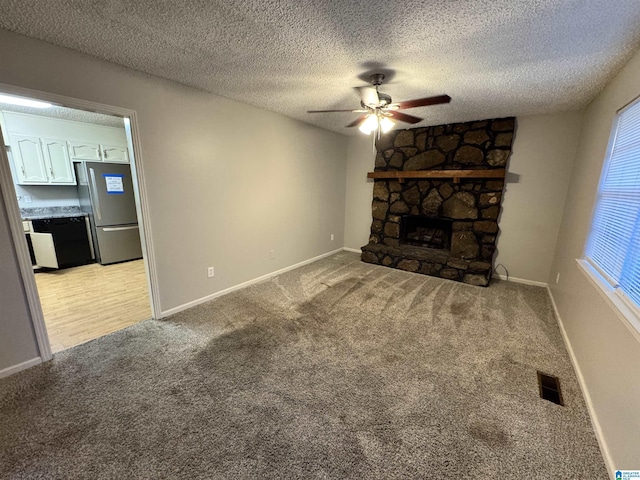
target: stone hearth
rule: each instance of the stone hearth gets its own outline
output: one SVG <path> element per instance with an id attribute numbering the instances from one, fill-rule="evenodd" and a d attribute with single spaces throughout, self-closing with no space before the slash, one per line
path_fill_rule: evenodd
<path id="1" fill-rule="evenodd" d="M 491 279 L 504 183 L 504 179 L 461 178 L 457 184 L 452 178 L 401 180 L 395 179 L 376 179 L 374 183 L 372 210 L 373 219 L 369 244 L 361 248 L 363 261 L 423 274 L 430 275 L 487 287 Z M 395 131 L 387 133 L 377 143 L 375 171 L 469 170 L 504 169 L 510 155 L 515 126 L 515 118 L 497 119 Z M 428 239 L 432 231 L 423 229 L 411 238 L 403 238 L 402 220 L 408 216 L 429 218 L 450 224 L 451 235 L 443 249 L 438 240 L 430 245 L 414 241 L 419 237 Z"/>

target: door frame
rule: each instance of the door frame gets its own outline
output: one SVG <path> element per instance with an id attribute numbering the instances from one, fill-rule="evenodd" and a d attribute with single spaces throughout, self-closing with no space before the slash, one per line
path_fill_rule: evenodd
<path id="1" fill-rule="evenodd" d="M 12 95 L 22 96 L 44 101 L 60 106 L 123 117 L 128 146 L 131 154 L 130 163 L 134 180 L 134 193 L 139 224 L 142 248 L 149 294 L 152 319 L 157 319 L 161 310 L 156 263 L 153 242 L 150 235 L 149 210 L 141 144 L 139 134 L 137 112 L 133 110 L 22 87 L 0 83 L 0 92 Z M 1 131 L 0 140 L 3 142 L 0 149 L 0 189 L 3 195 L 13 242 L 14 250 L 19 265 L 40 357 L 43 362 L 52 359 L 51 349 L 24 231 L 15 189 Z"/>

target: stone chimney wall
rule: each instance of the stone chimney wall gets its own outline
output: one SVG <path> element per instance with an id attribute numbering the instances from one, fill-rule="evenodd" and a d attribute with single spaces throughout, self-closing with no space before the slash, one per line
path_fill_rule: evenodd
<path id="1" fill-rule="evenodd" d="M 362 261 L 484 286 L 488 286 L 491 277 L 496 241 L 499 231 L 498 221 L 500 213 L 504 183 L 502 179 L 463 178 L 457 184 L 451 178 L 435 179 L 407 180 L 403 183 L 398 180 L 376 179 L 373 186 L 372 223 L 369 244 L 363 247 Z M 475 170 L 505 168 L 509 159 L 516 126 L 514 117 L 393 131 L 383 135 L 377 143 L 375 171 L 466 170 Z M 403 215 L 416 215 L 453 220 L 450 250 L 440 250 L 400 244 L 400 223 Z"/>

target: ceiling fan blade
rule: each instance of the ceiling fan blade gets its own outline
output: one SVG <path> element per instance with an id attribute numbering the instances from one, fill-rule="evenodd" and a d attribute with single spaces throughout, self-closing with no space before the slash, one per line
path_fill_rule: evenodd
<path id="1" fill-rule="evenodd" d="M 366 105 L 378 106 L 380 102 L 378 95 L 378 93 L 376 89 L 372 87 L 356 87 L 359 93 L 362 103 Z"/>
<path id="2" fill-rule="evenodd" d="M 335 110 L 315 110 L 307 111 L 307 113 L 322 113 L 341 112 L 362 113 L 367 112 L 367 110 L 359 109 L 355 110 L 351 109 L 344 109 L 342 110 L 339 109 Z"/>
<path id="3" fill-rule="evenodd" d="M 429 97 L 418 99 L 401 102 L 397 102 L 396 105 L 398 105 L 400 109 L 405 109 L 426 106 L 448 103 L 452 100 L 448 95 L 440 95 L 438 96 Z"/>
<path id="4" fill-rule="evenodd" d="M 348 127 L 353 127 L 358 126 L 369 116 L 367 115 L 361 115 L 360 117 L 351 123 L 345 126 Z"/>
<path id="5" fill-rule="evenodd" d="M 386 111 L 385 114 L 397 120 L 408 123 L 414 124 L 419 122 L 424 119 L 410 115 L 397 111 Z"/>

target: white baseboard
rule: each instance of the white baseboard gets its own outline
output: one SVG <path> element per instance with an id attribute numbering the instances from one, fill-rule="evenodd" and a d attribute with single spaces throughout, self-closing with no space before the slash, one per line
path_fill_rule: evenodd
<path id="1" fill-rule="evenodd" d="M 362 250 L 360 249 L 356 249 L 347 247 L 343 247 L 343 249 L 342 250 L 355 253 L 362 253 Z"/>
<path id="2" fill-rule="evenodd" d="M 0 370 L 0 378 L 4 378 L 31 367 L 42 363 L 41 357 L 37 357 L 32 359 L 4 369 Z"/>
<path id="3" fill-rule="evenodd" d="M 340 248 L 326 253 L 267 274 L 242 283 L 222 290 L 206 296 L 162 312 L 160 318 L 163 318 L 177 313 L 214 299 L 223 296 L 232 292 L 249 286 L 266 280 L 289 271 L 314 262 L 344 250 Z"/>
<path id="4" fill-rule="evenodd" d="M 576 358 L 570 341 L 568 337 L 552 293 L 547 284 L 547 289 L 558 324 L 566 347 L 568 352 L 575 372 L 588 410 L 590 419 L 602 454 L 610 477 L 613 480 L 615 476 L 615 470 L 612 458 L 603 434 L 600 424 L 598 420 L 586 385 L 579 365 Z"/>
<path id="5" fill-rule="evenodd" d="M 524 279 L 516 277 L 509 276 L 508 281 L 521 284 L 530 285 L 548 288 L 548 283 Z M 500 274 L 495 274 L 492 276 L 496 276 L 502 280 L 507 280 L 507 276 Z"/>

